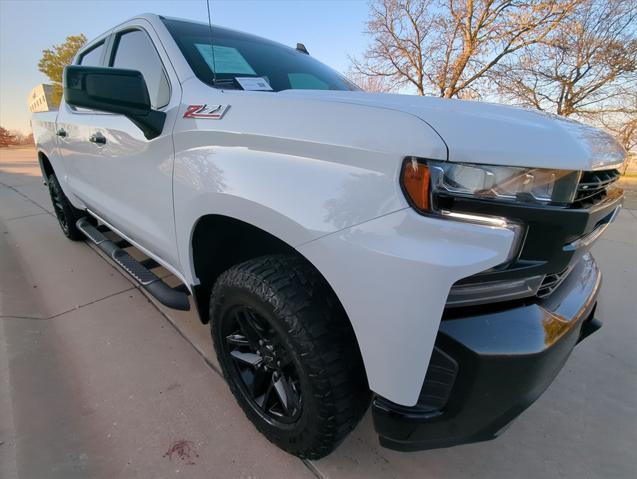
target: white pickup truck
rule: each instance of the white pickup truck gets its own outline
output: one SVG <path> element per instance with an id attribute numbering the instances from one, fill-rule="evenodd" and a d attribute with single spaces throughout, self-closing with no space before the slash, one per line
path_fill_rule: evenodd
<path id="1" fill-rule="evenodd" d="M 202 323 L 210 322 L 214 346 L 228 384 L 247 416 L 268 439 L 301 458 L 319 458 L 330 452 L 357 423 L 370 404 L 381 445 L 398 450 L 428 449 L 494 438 L 548 387 L 577 343 L 600 326 L 595 314 L 601 275 L 588 249 L 620 210 L 623 192 L 614 185 L 626 153 L 608 134 L 578 123 L 530 111 L 483 103 L 365 92 L 310 56 L 302 43 L 294 49 L 251 35 L 210 25 L 146 14 L 113 28 L 85 46 L 65 72 L 64 98 L 58 112 L 34 113 L 32 124 L 41 166 L 63 232 L 72 240 L 91 239 L 162 304 L 179 309 L 197 308 Z M 176 275 L 184 285 L 173 289 L 103 234 L 106 227 Z"/>

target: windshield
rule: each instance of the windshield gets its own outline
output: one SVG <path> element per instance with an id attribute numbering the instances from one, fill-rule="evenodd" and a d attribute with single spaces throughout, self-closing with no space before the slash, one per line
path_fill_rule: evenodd
<path id="1" fill-rule="evenodd" d="M 221 88 L 274 91 L 280 91 L 290 89 L 337 90 L 360 90 L 340 74 L 306 54 L 289 47 L 255 36 L 213 26 L 212 34 L 214 50 L 211 46 L 209 25 L 170 19 L 162 19 L 198 78 L 209 85 Z M 213 69 L 216 73 L 216 84 L 213 75 Z"/>

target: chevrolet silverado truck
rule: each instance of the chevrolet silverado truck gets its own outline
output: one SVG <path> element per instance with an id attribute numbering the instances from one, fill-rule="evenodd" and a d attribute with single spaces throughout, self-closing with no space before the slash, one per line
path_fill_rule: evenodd
<path id="1" fill-rule="evenodd" d="M 374 425 L 383 446 L 402 451 L 436 448 L 494 438 L 539 397 L 557 375 L 576 344 L 601 326 L 595 314 L 601 276 L 589 248 L 617 215 L 624 194 L 615 185 L 626 153 L 610 135 L 589 126 L 537 112 L 478 102 L 363 92 L 342 76 L 311 57 L 302 43 L 293 48 L 251 35 L 211 25 L 146 14 L 115 27 L 83 47 L 64 74 L 64 98 L 57 112 L 34 113 L 32 123 L 39 160 L 62 231 L 69 239 L 92 241 L 163 305 L 180 310 L 195 307 L 202 322 L 210 324 L 214 347 L 229 387 L 249 419 L 272 443 L 304 459 L 326 456 L 351 431 L 371 404 Z M 175 275 L 184 284 L 173 289 L 120 246 L 123 240 Z M 110 241 L 106 228 L 123 239 Z"/>

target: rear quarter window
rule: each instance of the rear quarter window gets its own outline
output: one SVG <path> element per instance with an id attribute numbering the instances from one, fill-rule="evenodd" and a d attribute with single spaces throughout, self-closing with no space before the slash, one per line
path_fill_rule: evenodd
<path id="1" fill-rule="evenodd" d="M 101 62 L 104 49 L 104 42 L 101 42 L 87 51 L 82 53 L 79 59 L 78 64 L 85 66 L 101 66 L 102 62 Z"/>

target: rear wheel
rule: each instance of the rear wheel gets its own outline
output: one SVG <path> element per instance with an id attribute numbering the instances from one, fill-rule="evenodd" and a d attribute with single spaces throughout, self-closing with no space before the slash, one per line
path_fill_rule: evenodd
<path id="1" fill-rule="evenodd" d="M 73 207 L 68 200 L 63 191 L 55 175 L 51 174 L 47 181 L 52 202 L 55 214 L 62 230 L 66 237 L 74 241 L 79 241 L 84 239 L 84 235 L 76 226 L 76 221 L 84 215 L 83 212 Z"/>
<path id="2" fill-rule="evenodd" d="M 302 458 L 316 459 L 327 455 L 353 429 L 368 406 L 370 396 L 362 363 L 353 333 L 342 309 L 325 283 L 312 268 L 299 258 L 276 255 L 258 258 L 236 266 L 221 275 L 213 288 L 210 310 L 212 334 L 219 362 L 231 390 L 248 417 L 268 439 L 283 449 Z"/>

